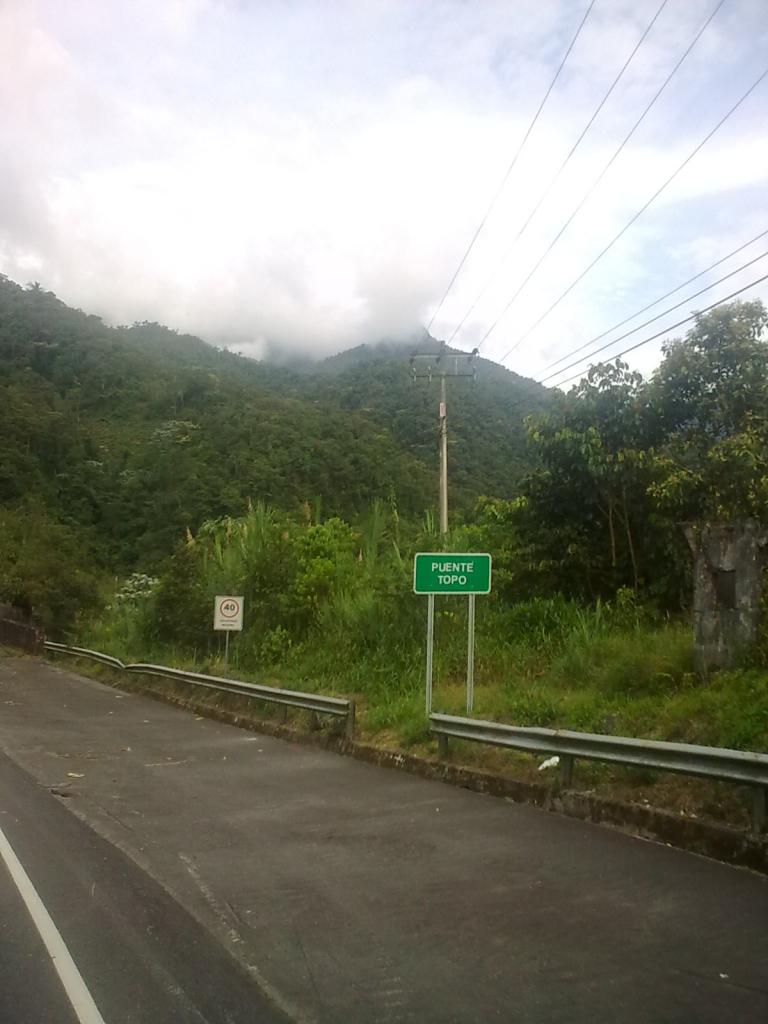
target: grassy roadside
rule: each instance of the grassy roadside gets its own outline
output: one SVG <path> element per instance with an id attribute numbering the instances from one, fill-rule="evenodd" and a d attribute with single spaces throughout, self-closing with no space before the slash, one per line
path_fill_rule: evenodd
<path id="1" fill-rule="evenodd" d="M 573 789 L 584 795 L 674 812 L 685 818 L 749 829 L 749 794 L 732 785 L 668 774 L 580 761 L 574 774 Z M 163 700 L 181 706 L 188 706 L 196 713 L 205 714 L 208 707 L 215 718 L 221 715 L 233 724 L 269 731 L 272 726 L 322 736 L 340 736 L 338 722 L 324 721 L 318 726 L 305 711 L 290 710 L 286 721 L 277 708 L 236 695 L 195 689 L 173 680 L 125 675 L 92 661 L 81 659 L 73 661 L 55 656 L 53 660 L 80 673 L 136 693 L 159 696 Z M 474 744 L 452 741 L 449 762 L 453 766 L 483 772 L 514 783 L 555 784 L 556 772 L 542 774 L 539 769 L 541 758 Z M 426 739 L 403 748 L 394 734 L 380 732 L 373 735 L 364 727 L 357 730 L 357 741 L 391 754 L 408 754 L 434 762 L 437 754 L 436 743 Z"/>
<path id="2" fill-rule="evenodd" d="M 535 725 L 762 751 L 768 750 L 768 671 L 755 665 L 702 678 L 693 673 L 690 627 L 685 623 L 663 620 L 629 603 L 586 609 L 558 599 L 526 602 L 511 609 L 488 608 L 478 619 L 475 716 L 516 724 Z M 235 644 L 229 671 L 233 677 L 356 698 L 360 739 L 380 746 L 434 757 L 436 745 L 428 733 L 423 704 L 423 643 L 405 641 L 363 646 L 347 635 L 318 635 L 285 651 L 275 665 L 256 665 Z M 749 796 L 735 786 L 581 761 L 574 782 L 579 789 L 740 825 L 748 821 Z M 465 626 L 460 609 L 450 605 L 438 613 L 434 709 L 464 714 Z M 113 618 L 106 628 L 95 626 L 81 642 L 128 660 L 143 660 L 223 675 L 223 659 L 215 654 L 202 655 L 165 646 L 139 650 L 128 628 L 121 634 Z M 475 745 L 453 743 L 451 758 L 457 763 L 525 781 L 542 781 L 539 759 Z M 255 714 L 268 719 L 270 711 L 259 707 Z"/>

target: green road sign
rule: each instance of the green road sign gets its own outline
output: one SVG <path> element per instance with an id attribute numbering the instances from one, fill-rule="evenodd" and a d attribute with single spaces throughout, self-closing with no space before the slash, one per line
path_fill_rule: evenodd
<path id="1" fill-rule="evenodd" d="M 486 553 L 470 553 L 435 552 L 431 553 L 416 553 L 414 563 L 414 592 L 418 594 L 489 594 L 491 589 L 491 555 Z"/>

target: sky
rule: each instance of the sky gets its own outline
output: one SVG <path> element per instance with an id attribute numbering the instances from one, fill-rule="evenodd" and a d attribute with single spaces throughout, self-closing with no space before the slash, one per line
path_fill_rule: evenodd
<path id="1" fill-rule="evenodd" d="M 0 272 L 23 284 L 33 281 L 111 324 L 156 320 L 252 356 L 328 355 L 361 343 L 418 334 L 432 320 L 431 335 L 448 339 L 478 299 L 451 344 L 500 361 L 521 374 L 543 379 L 549 366 L 768 228 L 768 76 L 764 79 L 590 271 L 575 281 L 768 67 L 768 0 L 726 0 L 614 163 L 547 255 L 543 255 L 720 0 L 668 0 L 588 132 L 521 235 L 521 230 L 663 0 L 595 0 L 564 66 L 444 304 L 441 299 L 511 163 L 588 7 L 589 0 L 229 0 L 0 0 Z M 683 306 L 606 350 L 603 359 L 768 273 L 768 256 L 695 299 L 692 293 L 768 250 L 768 235 L 600 343 L 604 343 L 682 300 Z M 660 338 L 626 357 L 631 365 L 649 373 L 660 358 Z M 768 281 L 743 294 L 768 300 Z"/>

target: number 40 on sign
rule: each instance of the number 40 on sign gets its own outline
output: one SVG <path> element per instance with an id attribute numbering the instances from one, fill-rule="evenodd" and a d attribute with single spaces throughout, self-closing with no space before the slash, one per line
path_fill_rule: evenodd
<path id="1" fill-rule="evenodd" d="M 241 631 L 243 627 L 243 596 L 216 596 L 214 608 L 214 630 L 221 631 Z"/>
<path id="2" fill-rule="evenodd" d="M 229 655 L 229 634 L 233 631 L 243 631 L 243 596 L 227 596 L 219 595 L 215 597 L 214 610 L 214 631 L 225 631 L 225 673 L 228 669 Z"/>

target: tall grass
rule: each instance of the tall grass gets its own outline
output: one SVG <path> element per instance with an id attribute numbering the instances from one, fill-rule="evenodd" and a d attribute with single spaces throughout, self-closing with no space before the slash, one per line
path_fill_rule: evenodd
<path id="1" fill-rule="evenodd" d="M 410 592 L 410 559 L 401 548 L 425 550 L 440 544 L 433 516 L 427 515 L 417 534 L 403 541 L 395 507 L 377 501 L 354 530 L 338 520 L 297 522 L 258 503 L 243 518 L 206 524 L 175 559 L 155 589 L 128 587 L 92 625 L 85 642 L 129 660 L 150 660 L 221 671 L 221 648 L 210 627 L 214 593 L 244 593 L 248 612 L 245 632 L 232 639 L 230 670 L 241 676 L 357 696 L 363 728 L 386 741 L 412 745 L 427 738 L 423 705 L 426 602 Z M 693 671 L 690 625 L 667 620 L 639 603 L 633 591 L 620 591 L 612 601 L 587 606 L 558 595 L 507 604 L 497 593 L 477 601 L 475 713 L 511 723 L 694 741 L 758 749 L 768 747 L 768 674 L 758 667 L 701 679 Z M 434 707 L 451 712 L 463 712 L 466 660 L 467 601 L 454 597 L 437 598 L 435 628 Z"/>

